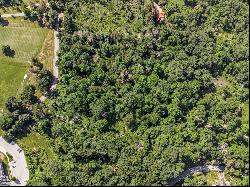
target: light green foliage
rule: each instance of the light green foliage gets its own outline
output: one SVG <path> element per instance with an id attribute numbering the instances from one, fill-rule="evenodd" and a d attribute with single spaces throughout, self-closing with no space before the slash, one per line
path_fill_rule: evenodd
<path id="1" fill-rule="evenodd" d="M 41 149 L 43 149 L 46 153 L 48 157 L 49 158 L 51 159 L 55 157 L 53 150 L 47 137 L 40 135 L 41 134 L 34 132 L 30 132 L 32 133 L 27 134 L 27 136 L 22 138 L 23 139 L 18 140 L 18 142 L 26 151 L 30 152 L 35 151 Z"/>
<path id="2" fill-rule="evenodd" d="M 218 172 L 216 171 L 211 171 L 207 173 L 206 174 L 207 185 L 211 186 L 217 182 L 218 180 Z"/>
<path id="3" fill-rule="evenodd" d="M 207 181 L 206 176 L 201 174 L 201 175 L 192 176 L 188 178 L 185 179 L 183 185 L 186 186 L 207 186 L 212 184 L 208 184 Z"/>
<path id="4" fill-rule="evenodd" d="M 242 185 L 248 181 L 249 168 L 248 161 L 248 129 L 246 125 L 246 110 L 242 104 L 247 103 L 249 94 L 248 85 L 248 36 L 249 28 L 247 12 L 249 8 L 246 1 L 230 0 L 225 1 L 219 0 L 214 1 L 204 0 L 158 1 L 166 14 L 165 22 L 157 23 L 152 11 L 151 2 L 132 0 L 127 1 L 83 0 L 56 1 L 50 0 L 51 6 L 49 19 L 53 24 L 55 12 L 64 12 L 64 20 L 61 25 L 59 61 L 60 79 L 56 89 L 45 103 L 33 106 L 33 129 L 50 138 L 56 158 L 46 159 L 46 152 L 41 148 L 38 155 L 34 152 L 28 155 L 30 162 L 30 185 L 146 185 L 166 185 L 188 168 L 207 164 L 224 166 L 235 183 Z M 12 119 L 20 107 L 17 101 L 13 98 L 7 101 L 11 114 L 3 118 L 7 125 L 1 125 L 5 128 L 12 124 Z M 196 176 L 184 180 L 185 185 L 208 185 L 205 176 Z"/>

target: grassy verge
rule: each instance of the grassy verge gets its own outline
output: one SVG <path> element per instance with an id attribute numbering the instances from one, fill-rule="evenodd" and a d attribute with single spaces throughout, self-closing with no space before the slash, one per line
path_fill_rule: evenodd
<path id="1" fill-rule="evenodd" d="M 39 173 L 42 168 L 41 166 L 50 160 L 52 160 L 56 159 L 56 155 L 48 138 L 40 134 L 33 131 L 30 132 L 32 133 L 27 134 L 27 136 L 17 141 L 17 142 L 20 146 L 24 150 L 26 159 L 28 165 L 29 173 L 29 177 L 31 181 L 37 174 L 37 172 Z"/>
<path id="2" fill-rule="evenodd" d="M 207 181 L 207 185 L 212 186 L 218 179 L 218 172 L 216 171 L 209 171 L 206 175 Z"/>
<path id="3" fill-rule="evenodd" d="M 9 162 L 12 162 L 13 160 L 13 156 L 7 152 L 6 153 L 7 157 L 9 158 Z"/>
<path id="4" fill-rule="evenodd" d="M 25 137 L 24 137 L 17 142 L 25 151 L 26 152 L 32 152 L 36 150 L 41 149 L 45 150 L 45 151 L 49 158 L 53 159 L 55 156 L 52 146 L 51 146 L 49 141 L 48 138 L 35 132 L 31 132 Z"/>
<path id="5" fill-rule="evenodd" d="M 8 162 L 9 164 L 8 159 L 5 155 L 4 158 L 3 157 L 2 162 L 4 173 L 6 176 L 10 176 L 10 168 Z"/>
<path id="6" fill-rule="evenodd" d="M 11 14 L 20 13 L 21 11 L 20 7 L 16 6 L 18 7 L 0 7 L 0 14 Z"/>
<path id="7" fill-rule="evenodd" d="M 53 55 L 54 49 L 54 32 L 51 30 L 49 30 L 48 34 L 44 42 L 41 50 L 39 55 L 39 59 L 42 64 L 44 64 L 44 67 L 48 70 L 52 72 L 53 72 L 53 61 L 54 53 Z"/>
<path id="8" fill-rule="evenodd" d="M 1 128 L 0 131 L 0 136 L 3 136 L 4 132 Z"/>

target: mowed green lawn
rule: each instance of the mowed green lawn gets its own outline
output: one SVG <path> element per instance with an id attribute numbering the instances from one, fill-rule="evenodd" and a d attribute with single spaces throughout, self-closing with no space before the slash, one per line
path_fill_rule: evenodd
<path id="1" fill-rule="evenodd" d="M 0 87 L 0 109 L 4 109 L 4 104 L 6 100 L 9 96 L 15 96 L 21 88 L 24 77 L 28 70 L 32 57 L 37 57 L 48 34 L 48 29 L 41 28 L 36 24 L 26 20 L 22 18 L 8 18 L 9 25 L 4 27 L 0 26 Z M 2 45 L 8 45 L 15 51 L 15 55 L 13 58 L 9 57 L 5 57 L 2 52 Z"/>

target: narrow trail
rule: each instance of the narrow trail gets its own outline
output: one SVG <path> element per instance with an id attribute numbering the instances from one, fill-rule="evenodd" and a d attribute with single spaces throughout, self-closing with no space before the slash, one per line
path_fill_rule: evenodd
<path id="1" fill-rule="evenodd" d="M 224 172 L 225 167 L 221 166 L 203 165 L 205 166 L 199 166 L 191 168 L 190 168 L 186 170 L 180 175 L 174 179 L 169 181 L 169 186 L 173 186 L 180 181 L 187 177 L 191 175 L 195 172 L 201 172 L 216 171 L 220 172 L 218 176 L 219 176 L 219 180 L 224 182 L 222 183 L 225 184 L 226 179 L 225 181 L 223 170 Z M 220 173 L 222 172 L 223 174 Z"/>

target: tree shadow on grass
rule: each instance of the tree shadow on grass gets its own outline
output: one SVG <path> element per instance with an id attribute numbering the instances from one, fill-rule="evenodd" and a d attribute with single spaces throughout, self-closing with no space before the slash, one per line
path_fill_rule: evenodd
<path id="1" fill-rule="evenodd" d="M 0 17 L 0 26 L 3 26 L 4 27 L 9 25 L 9 21 L 4 19 Z"/>
<path id="2" fill-rule="evenodd" d="M 11 49 L 7 52 L 9 53 L 4 54 L 9 57 L 14 58 L 15 54 L 15 51 L 12 49 Z"/>
<path id="3" fill-rule="evenodd" d="M 3 49 L 3 53 L 5 56 L 13 58 L 15 55 L 15 51 L 8 46 L 4 46 Z"/>

